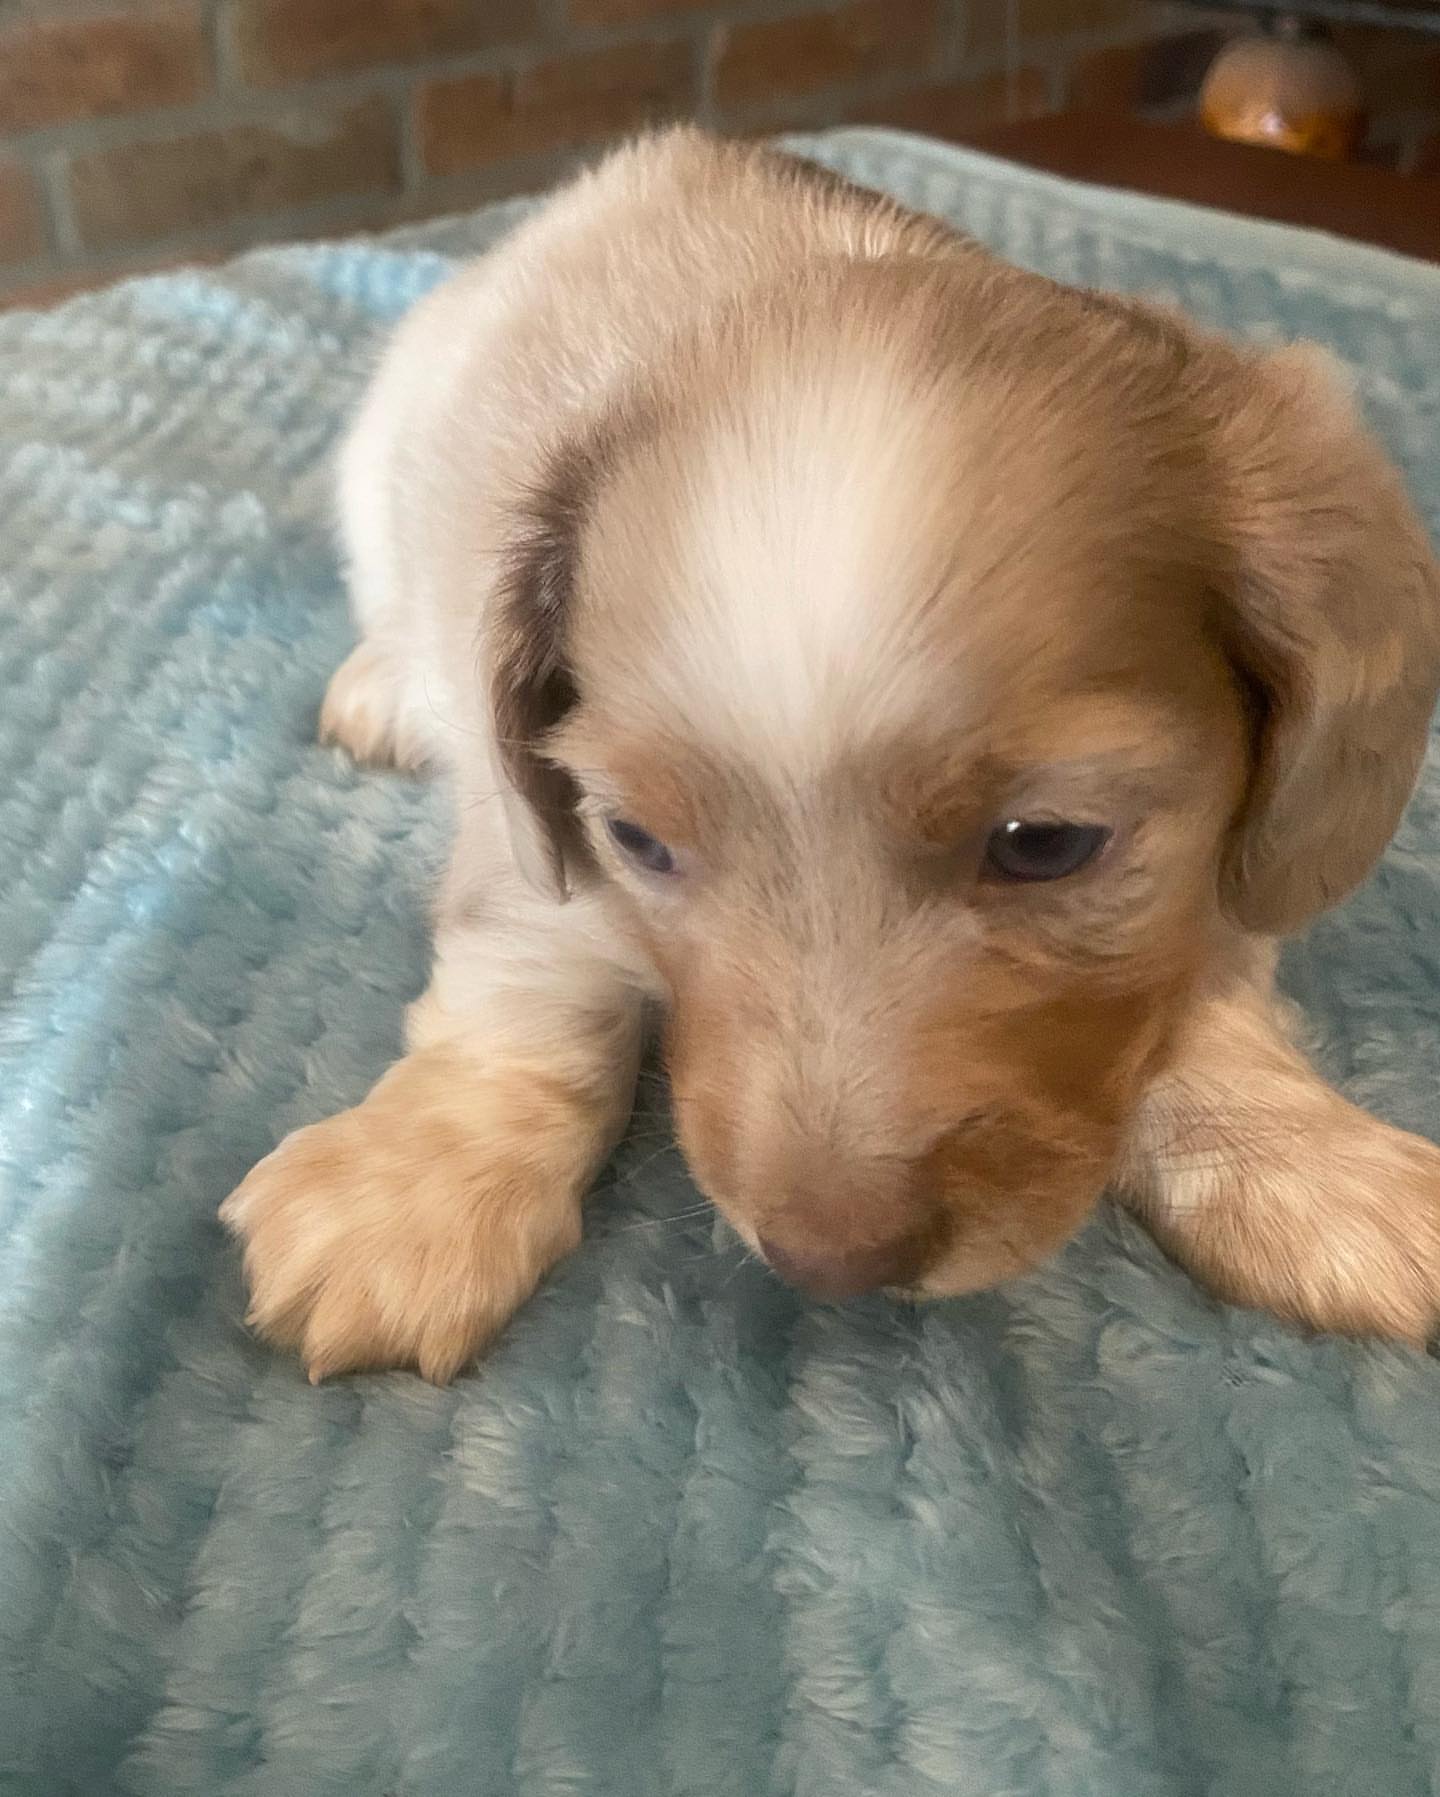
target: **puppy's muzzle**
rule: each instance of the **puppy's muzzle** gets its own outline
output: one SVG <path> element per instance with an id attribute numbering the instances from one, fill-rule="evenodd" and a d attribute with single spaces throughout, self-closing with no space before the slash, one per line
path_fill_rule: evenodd
<path id="1" fill-rule="evenodd" d="M 934 1248 L 938 1221 L 920 1165 L 900 1158 L 849 1157 L 819 1145 L 791 1143 L 773 1157 L 768 1199 L 756 1223 L 759 1250 L 773 1270 L 789 1283 L 820 1299 L 837 1300 L 879 1288 L 909 1285 L 919 1277 Z"/>
<path id="2" fill-rule="evenodd" d="M 841 1300 L 880 1288 L 907 1285 L 918 1275 L 924 1259 L 923 1247 L 917 1237 L 905 1236 L 877 1243 L 853 1246 L 822 1242 L 810 1242 L 788 1245 L 764 1235 L 759 1238 L 760 1251 L 769 1265 L 784 1281 L 821 1300 Z"/>

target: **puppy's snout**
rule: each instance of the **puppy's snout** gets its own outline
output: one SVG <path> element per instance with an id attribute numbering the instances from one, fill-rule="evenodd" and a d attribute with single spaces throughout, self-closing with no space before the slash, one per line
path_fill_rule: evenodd
<path id="1" fill-rule="evenodd" d="M 882 1287 L 907 1284 L 919 1272 L 922 1256 L 919 1240 L 908 1236 L 858 1246 L 816 1241 L 790 1243 L 761 1234 L 758 1246 L 769 1265 L 787 1282 L 818 1298 L 829 1300 L 843 1299 Z"/>
<path id="2" fill-rule="evenodd" d="M 917 1186 L 914 1166 L 899 1158 L 881 1158 L 848 1152 L 834 1144 L 791 1137 L 773 1145 L 767 1160 L 766 1199 L 756 1219 L 757 1244 L 767 1263 L 787 1282 L 821 1299 L 842 1299 L 878 1288 L 911 1283 L 923 1269 L 929 1219 L 925 1190 Z"/>

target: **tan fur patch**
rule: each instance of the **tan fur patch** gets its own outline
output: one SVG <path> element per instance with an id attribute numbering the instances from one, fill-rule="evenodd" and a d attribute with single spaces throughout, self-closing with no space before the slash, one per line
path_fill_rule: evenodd
<path id="1" fill-rule="evenodd" d="M 1324 1083 L 1286 1038 L 1279 1015 L 1262 990 L 1248 984 L 1203 1001 L 1189 1021 L 1168 1070 L 1148 1093 L 1139 1111 L 1120 1170 L 1120 1189 L 1174 1257 L 1225 1299 L 1265 1308 L 1314 1329 L 1387 1336 L 1423 1345 L 1440 1318 L 1440 1150 L 1357 1110 Z"/>
<path id="2" fill-rule="evenodd" d="M 358 1108 L 290 1135 L 226 1201 L 221 1218 L 243 1241 L 251 1298 L 250 1321 L 265 1337 L 300 1351 L 312 1380 L 365 1367 L 408 1365 L 441 1384 L 454 1376 L 512 1315 L 554 1263 L 574 1248 L 580 1237 L 580 1201 L 602 1148 L 594 1103 L 535 1067 L 509 1065 L 478 1074 L 468 1056 L 433 1048 L 401 1060 Z"/>
<path id="3" fill-rule="evenodd" d="M 1235 971 L 1246 933 L 1289 931 L 1347 892 L 1373 865 L 1411 788 L 1440 674 L 1440 587 L 1426 538 L 1394 475 L 1314 353 L 1241 351 L 1135 302 L 1070 291 L 998 262 L 942 225 L 764 152 L 681 131 L 633 144 L 555 198 L 405 320 L 342 457 L 341 506 L 362 644 L 334 679 L 320 729 L 366 758 L 443 761 L 456 775 L 458 839 L 442 908 L 436 988 L 412 1015 L 413 1054 L 356 1110 L 283 1143 L 225 1207 L 245 1243 L 259 1327 L 304 1351 L 313 1372 L 396 1362 L 448 1377 L 577 1238 L 577 1202 L 629 1100 L 640 994 L 664 990 L 679 1130 L 698 1179 L 742 1232 L 820 1290 L 891 1278 L 926 1292 L 968 1290 L 1031 1266 L 1075 1227 L 1119 1159 L 1134 1201 L 1179 1256 L 1223 1290 L 1318 1324 L 1417 1336 L 1438 1311 L 1433 1150 L 1353 1112 L 1272 1036 L 1266 968 Z M 1011 820 L 1101 826 L 1105 851 L 1067 879 L 1007 884 L 986 857 L 993 830 Z M 674 851 L 638 865 L 605 829 L 623 816 Z"/>

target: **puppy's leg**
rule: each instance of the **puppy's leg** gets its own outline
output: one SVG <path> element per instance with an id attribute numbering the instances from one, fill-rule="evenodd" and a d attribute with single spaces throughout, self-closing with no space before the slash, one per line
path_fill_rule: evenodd
<path id="1" fill-rule="evenodd" d="M 359 762 L 418 770 L 436 759 L 437 696 L 426 691 L 427 677 L 420 649 L 422 622 L 416 615 L 416 592 L 405 567 L 397 509 L 404 497 L 397 490 L 401 460 L 396 447 L 407 398 L 404 361 L 393 351 L 361 407 L 338 457 L 336 496 L 342 551 L 347 573 L 351 610 L 362 639 L 329 681 L 316 730 L 320 742 L 340 744 Z"/>
<path id="2" fill-rule="evenodd" d="M 642 997 L 610 958 L 590 899 L 577 898 L 564 908 L 532 901 L 489 928 L 457 921 L 441 928 L 434 979 L 410 1015 L 409 1052 L 355 1109 L 291 1134 L 222 1206 L 222 1218 L 243 1242 L 253 1324 L 270 1340 L 299 1350 L 313 1379 L 360 1368 L 412 1366 L 437 1383 L 450 1379 L 509 1318 L 551 1266 L 579 1243 L 581 1200 L 623 1128 L 632 1103 L 641 1036 Z"/>
<path id="3" fill-rule="evenodd" d="M 1225 1299 L 1264 1308 L 1316 1329 L 1392 1337 L 1423 1345 L 1440 1320 L 1440 1150 L 1357 1109 L 1324 1083 L 1289 1039 L 1268 976 L 1212 997 L 1197 1006 L 1174 1064 L 1143 1100 L 1120 1174 L 1120 1193 L 1176 1259 Z"/>

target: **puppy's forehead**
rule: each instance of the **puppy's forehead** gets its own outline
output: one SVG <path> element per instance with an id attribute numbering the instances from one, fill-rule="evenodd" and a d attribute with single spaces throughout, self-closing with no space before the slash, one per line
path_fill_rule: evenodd
<path id="1" fill-rule="evenodd" d="M 887 729 L 931 697 L 933 660 L 921 654 L 953 548 L 941 514 L 954 429 L 883 368 L 867 367 L 857 355 L 821 370 L 778 371 L 748 394 L 719 405 L 692 434 L 675 433 L 636 456 L 599 509 L 583 559 L 586 594 L 577 628 L 578 659 L 661 723 L 678 723 L 720 751 L 743 746 L 784 758 L 826 753 L 838 740 Z"/>
<path id="2" fill-rule="evenodd" d="M 627 458 L 601 494 L 585 536 L 573 650 L 581 682 L 634 727 L 688 735 L 718 753 L 805 773 L 868 740 L 892 740 L 924 725 L 952 730 L 979 723 L 996 704 L 1039 702 L 1045 688 L 1098 682 L 1141 650 L 1131 604 L 1164 578 L 1131 551 L 1136 536 L 1157 545 L 1164 534 L 1153 494 L 1126 495 L 1122 447 L 1097 441 L 1083 414 L 1052 394 L 968 390 L 883 346 L 852 340 L 760 367 Z"/>

